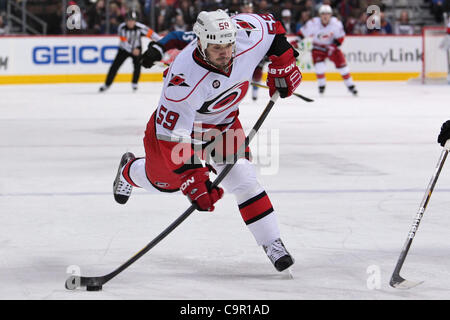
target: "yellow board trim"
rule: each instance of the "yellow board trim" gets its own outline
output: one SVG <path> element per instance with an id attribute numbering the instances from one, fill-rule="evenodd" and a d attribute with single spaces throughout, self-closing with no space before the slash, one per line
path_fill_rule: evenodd
<path id="1" fill-rule="evenodd" d="M 449 73 L 443 72 L 430 72 L 426 73 L 426 78 L 430 78 L 434 79 L 439 78 L 446 78 L 448 74 Z"/>
<path id="2" fill-rule="evenodd" d="M 106 74 L 70 74 L 66 75 L 0 75 L 0 84 L 42 84 L 65 83 L 100 83 L 105 81 Z M 420 76 L 420 72 L 355 72 L 350 74 L 355 81 L 405 81 L 412 78 L 416 78 Z M 145 82 L 159 82 L 163 80 L 162 73 L 146 73 L 141 74 L 140 81 Z M 114 81 L 117 82 L 131 82 L 132 74 L 118 74 Z M 342 78 L 340 74 L 335 72 L 326 73 L 326 80 L 331 81 L 342 81 Z M 313 73 L 303 73 L 303 81 L 316 81 L 316 75 Z M 265 82 L 267 74 L 264 74 L 263 78 Z"/>
<path id="3" fill-rule="evenodd" d="M 66 83 L 99 83 L 104 82 L 106 78 L 106 74 L 73 74 L 69 75 L 28 75 L 0 76 L 0 84 L 43 84 Z M 150 74 L 141 74 L 140 81 L 146 81 L 144 82 L 152 81 L 154 82 L 163 80 L 162 73 L 152 73 Z M 132 74 L 118 74 L 115 78 L 114 82 L 131 82 Z"/>

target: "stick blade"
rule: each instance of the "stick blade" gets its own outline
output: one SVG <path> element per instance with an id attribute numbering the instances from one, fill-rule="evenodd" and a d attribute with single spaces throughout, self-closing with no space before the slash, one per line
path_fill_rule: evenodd
<path id="1" fill-rule="evenodd" d="M 65 284 L 65 288 L 68 290 L 75 290 L 81 288 L 87 287 L 94 288 L 100 287 L 100 291 L 103 284 L 106 283 L 104 277 L 91 277 L 75 276 L 71 276 L 66 280 Z M 96 291 L 98 290 L 93 290 Z"/>
<path id="2" fill-rule="evenodd" d="M 391 287 L 398 289 L 405 290 L 407 290 L 417 286 L 423 283 L 425 281 L 410 281 L 403 278 L 399 275 L 398 274 L 396 275 L 394 274 L 391 279 L 390 282 Z"/>
<path id="3" fill-rule="evenodd" d="M 302 99 L 307 102 L 314 102 L 314 100 L 310 98 L 304 96 L 296 93 L 294 93 L 294 95 Z"/>

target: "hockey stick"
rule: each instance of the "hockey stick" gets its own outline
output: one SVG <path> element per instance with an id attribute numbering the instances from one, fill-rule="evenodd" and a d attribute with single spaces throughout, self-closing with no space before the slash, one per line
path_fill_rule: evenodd
<path id="1" fill-rule="evenodd" d="M 73 290 L 79 287 L 86 287 L 88 291 L 98 291 L 102 289 L 102 286 L 127 268 L 155 246 L 169 234 L 188 217 L 197 209 L 194 203 L 189 208 L 170 225 L 142 249 L 127 261 L 110 273 L 103 276 L 92 277 L 76 276 L 74 275 L 69 277 L 66 281 L 65 285 L 66 289 Z M 226 176 L 235 164 L 239 154 L 247 148 L 271 110 L 279 96 L 279 92 L 275 92 L 271 98 L 263 112 L 255 124 L 237 153 L 234 156 L 234 161 L 226 165 L 222 172 L 217 177 L 213 182 L 211 188 L 218 186 Z"/>
<path id="2" fill-rule="evenodd" d="M 390 280 L 390 285 L 395 288 L 404 289 L 409 289 L 423 283 L 423 281 L 411 281 L 407 280 L 400 276 L 400 272 L 418 228 L 426 208 L 428 204 L 442 168 L 449 152 L 450 146 L 450 138 L 446 143 L 442 151 L 434 173 L 431 179 L 427 188 L 426 192 L 416 216 L 412 225 L 405 243 Z"/>
<path id="3" fill-rule="evenodd" d="M 314 100 L 297 93 L 293 92 L 295 93 L 292 94 L 298 97 L 307 102 L 313 102 Z M 262 88 L 269 89 L 269 87 L 265 85 L 260 84 L 255 82 L 251 82 L 251 85 L 254 86 Z"/>

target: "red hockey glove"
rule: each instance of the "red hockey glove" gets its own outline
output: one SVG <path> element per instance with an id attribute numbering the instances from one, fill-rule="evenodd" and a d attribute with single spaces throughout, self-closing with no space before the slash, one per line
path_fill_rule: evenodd
<path id="1" fill-rule="evenodd" d="M 197 169 L 192 169 L 185 172 L 182 177 L 183 182 L 180 188 L 183 194 L 187 195 L 191 202 L 195 204 L 198 210 L 203 211 L 214 211 L 214 203 L 221 199 L 224 193 L 223 189 L 219 187 L 215 187 L 210 190 L 212 183 L 209 179 L 209 172 L 208 168 L 204 167 Z"/>
<path id="2" fill-rule="evenodd" d="M 267 84 L 269 88 L 269 93 L 271 97 L 274 94 L 276 90 L 278 90 L 281 98 L 289 97 L 295 90 L 299 85 L 302 79 L 302 75 L 299 69 L 296 64 L 296 60 L 294 56 L 293 49 L 291 48 L 278 57 L 274 55 L 269 57 L 271 61 L 268 67 L 268 71 Z"/>

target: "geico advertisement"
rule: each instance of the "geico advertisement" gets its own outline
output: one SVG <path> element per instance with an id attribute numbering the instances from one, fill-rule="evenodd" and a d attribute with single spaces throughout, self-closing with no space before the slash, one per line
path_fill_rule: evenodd
<path id="1" fill-rule="evenodd" d="M 110 65 L 113 61 L 117 53 L 119 41 L 119 37 L 91 37 L 12 37 L 0 38 L 0 75 L 32 75 L 41 74 L 45 75 L 58 74 L 93 74 L 106 73 Z M 121 67 L 120 72 L 129 73 L 133 72 L 132 60 L 128 59 Z M 143 46 L 146 47 L 148 42 L 143 40 Z"/>
<path id="2" fill-rule="evenodd" d="M 0 38 L 0 75 L 73 74 L 95 74 L 106 73 L 116 54 L 119 41 L 118 37 L 88 37 L 8 37 Z M 352 72 L 421 72 L 421 36 L 388 36 L 384 37 L 376 36 L 348 36 L 344 41 L 342 49 Z M 310 39 L 306 39 L 298 43 L 298 50 L 300 54 L 300 67 L 305 72 L 314 72 L 311 55 L 312 43 Z M 129 58 L 120 69 L 119 73 L 132 73 L 132 62 Z M 162 68 L 154 67 L 149 71 L 144 69 L 141 71 L 158 73 L 162 71 Z M 332 62 L 326 61 L 330 72 L 335 70 Z M 147 47 L 148 39 L 143 39 L 143 49 Z M 295 40 L 294 36 L 289 36 L 289 41 Z"/>

